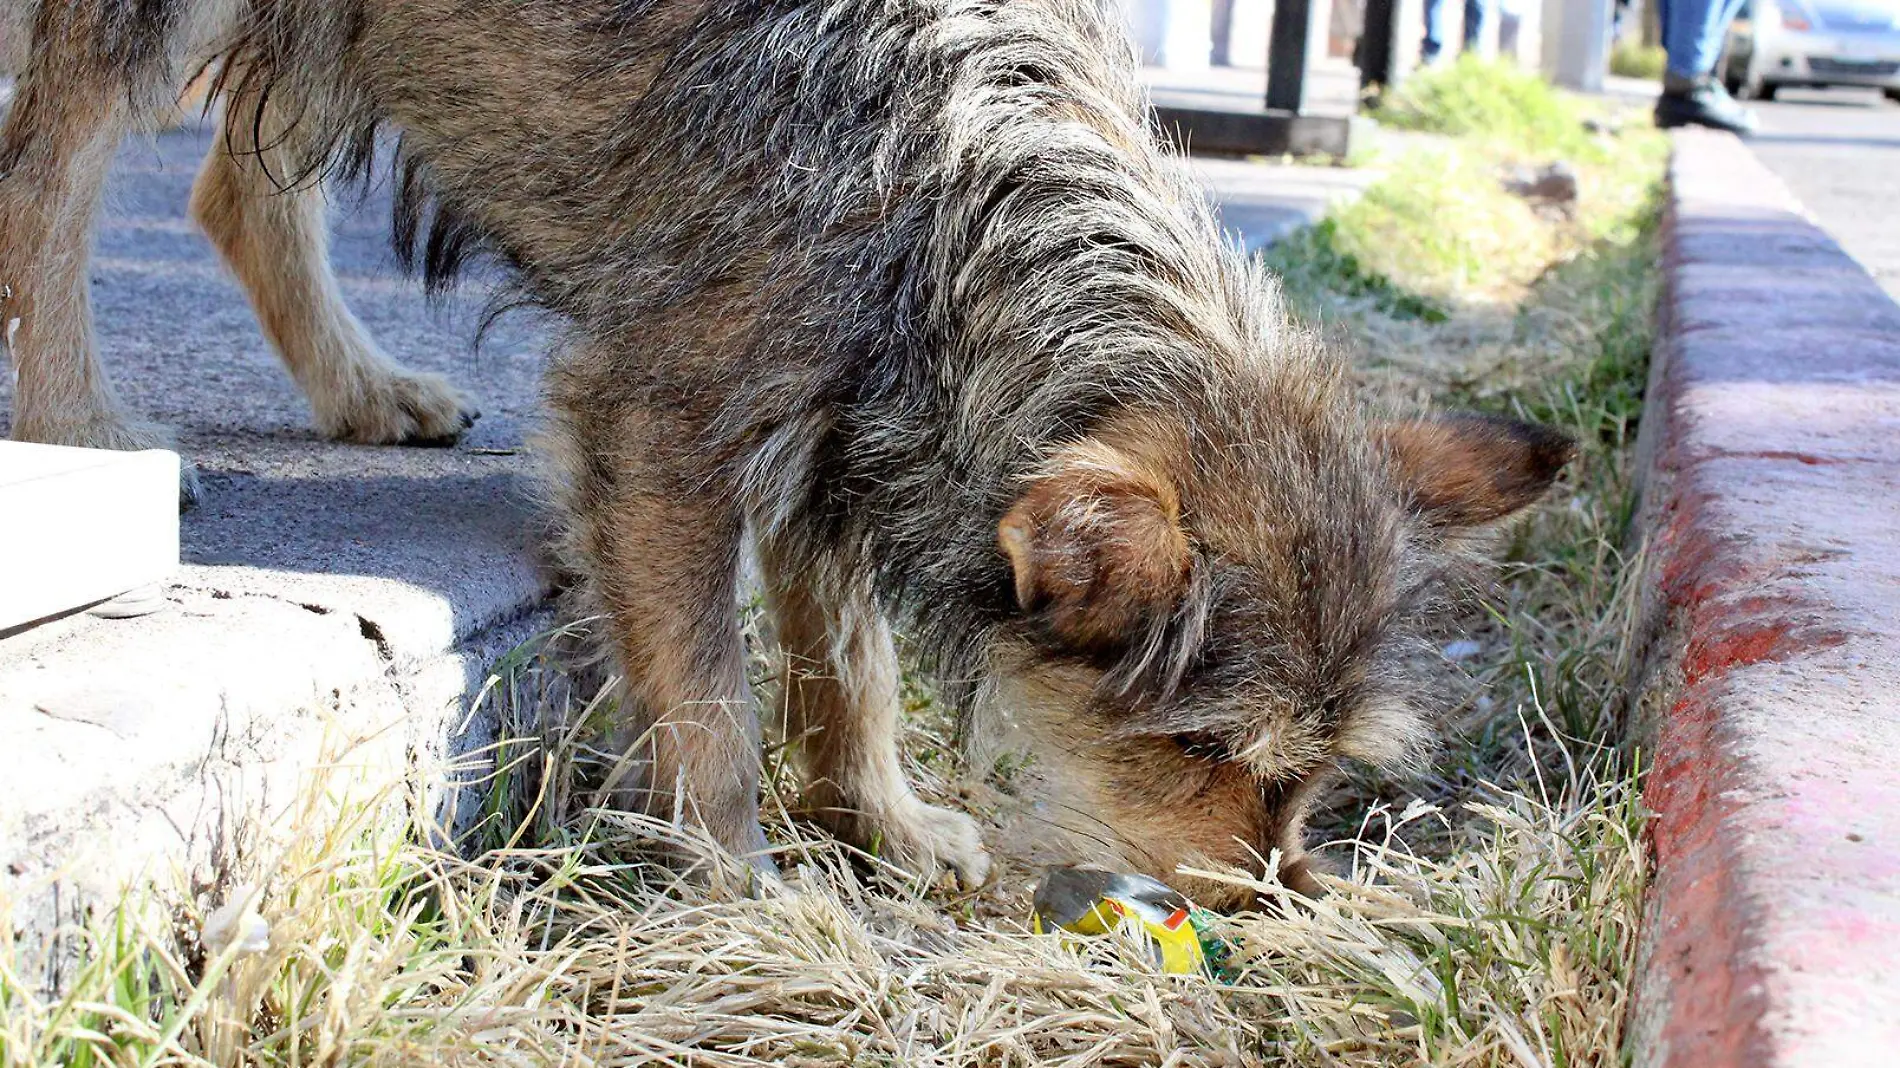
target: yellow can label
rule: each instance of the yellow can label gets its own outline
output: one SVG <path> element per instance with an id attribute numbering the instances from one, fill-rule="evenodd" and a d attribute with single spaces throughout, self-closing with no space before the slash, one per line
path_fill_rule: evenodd
<path id="1" fill-rule="evenodd" d="M 1128 898 L 1104 896 L 1092 907 L 1058 929 L 1080 935 L 1101 935 L 1126 929 L 1128 925 L 1138 925 L 1157 949 L 1159 965 L 1164 972 L 1175 974 L 1194 974 L 1204 970 L 1206 961 L 1198 933 L 1189 918 L 1189 910 L 1184 907 L 1165 910 L 1150 903 Z M 1038 934 L 1043 932 L 1042 916 L 1038 913 L 1032 919 L 1032 927 Z"/>

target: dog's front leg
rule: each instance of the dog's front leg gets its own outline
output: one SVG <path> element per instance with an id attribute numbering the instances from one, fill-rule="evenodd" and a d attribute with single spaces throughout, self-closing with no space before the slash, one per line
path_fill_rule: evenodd
<path id="1" fill-rule="evenodd" d="M 583 357 L 554 372 L 550 389 L 555 418 L 550 441 L 566 518 L 562 547 L 565 565 L 575 573 L 582 612 L 600 614 L 625 681 L 621 709 L 637 748 L 630 756 L 640 771 L 635 789 L 618 791 L 651 815 L 704 831 L 720 846 L 764 871 L 774 871 L 759 823 L 760 729 L 744 668 L 744 650 L 736 602 L 742 520 L 731 487 L 698 466 L 696 427 L 681 414 L 611 401 L 606 379 L 585 373 Z"/>
<path id="2" fill-rule="evenodd" d="M 915 795 L 902 770 L 899 749 L 900 670 L 892 636 L 864 577 L 846 574 L 785 539 L 766 537 L 761 540 L 760 557 L 770 610 L 784 658 L 781 683 L 785 735 L 801 758 L 806 774 L 806 796 L 815 818 L 846 840 L 927 877 L 948 868 L 969 888 L 983 883 L 990 865 L 975 821 L 965 814 L 927 805 Z"/>

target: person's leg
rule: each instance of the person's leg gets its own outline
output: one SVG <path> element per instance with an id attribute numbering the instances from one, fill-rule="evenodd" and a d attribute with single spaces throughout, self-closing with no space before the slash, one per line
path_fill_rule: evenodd
<path id="1" fill-rule="evenodd" d="M 1423 7 L 1424 11 L 1425 31 L 1421 49 L 1421 59 L 1424 64 L 1429 64 L 1437 60 L 1442 53 L 1447 32 L 1446 22 L 1448 9 L 1447 0 L 1424 0 Z"/>
<path id="2" fill-rule="evenodd" d="M 1214 0 L 1212 7 L 1212 20 L 1211 65 L 1216 66 L 1232 66 L 1232 32 L 1234 0 Z"/>
<path id="3" fill-rule="evenodd" d="M 1463 39 L 1465 52 L 1477 53 L 1481 46 L 1493 6 L 1493 0 L 1464 0 L 1464 20 Z"/>
<path id="4" fill-rule="evenodd" d="M 1715 63 L 1721 54 L 1729 25 L 1740 8 L 1741 0 L 1669 0 L 1661 8 L 1663 39 L 1668 58 L 1664 81 L 1664 91 L 1656 106 L 1656 123 L 1663 127 L 1699 125 L 1745 134 L 1753 132 L 1756 122 L 1753 113 L 1735 102 L 1713 75 Z"/>
<path id="5" fill-rule="evenodd" d="M 1672 0 L 1662 6 L 1664 46 L 1668 54 L 1667 72 L 1681 79 L 1691 81 L 1711 74 L 1724 45 L 1728 28 L 1740 8 L 1742 0 Z"/>

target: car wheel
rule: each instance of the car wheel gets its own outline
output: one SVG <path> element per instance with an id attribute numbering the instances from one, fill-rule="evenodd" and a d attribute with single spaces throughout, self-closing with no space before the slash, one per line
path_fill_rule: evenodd
<path id="1" fill-rule="evenodd" d="M 1739 95 L 1744 91 L 1746 84 L 1746 64 L 1737 62 L 1732 50 L 1725 48 L 1718 59 L 1714 69 L 1720 73 L 1720 80 L 1731 95 Z"/>
<path id="2" fill-rule="evenodd" d="M 1884 90 L 1885 96 L 1890 100 L 1900 104 L 1900 88 L 1888 88 Z"/>
<path id="3" fill-rule="evenodd" d="M 1775 99 L 1779 88 L 1777 84 L 1764 82 L 1757 87 L 1754 94 L 1755 98 L 1766 101 L 1771 101 Z"/>

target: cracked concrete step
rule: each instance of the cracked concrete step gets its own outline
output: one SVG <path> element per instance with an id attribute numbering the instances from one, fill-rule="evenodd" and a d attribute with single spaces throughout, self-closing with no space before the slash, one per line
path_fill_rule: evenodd
<path id="1" fill-rule="evenodd" d="M 247 302 L 183 214 L 198 161 L 216 139 L 209 129 L 181 129 L 125 144 L 115 162 L 91 275 L 101 357 L 132 409 L 176 428 L 182 453 L 198 465 L 207 498 L 178 521 L 183 562 L 164 591 L 170 609 L 144 618 L 109 620 L 77 615 L 0 639 L 0 910 L 27 941 L 43 943 L 46 986 L 58 985 L 58 929 L 140 876 L 208 878 L 244 846 L 255 846 L 299 785 L 335 752 L 348 749 L 349 779 L 372 788 L 398 780 L 414 761 L 433 761 L 488 739 L 481 720 L 457 736 L 467 694 L 497 656 L 547 626 L 547 588 L 536 562 L 523 442 L 535 416 L 544 332 L 530 316 L 499 323 L 479 350 L 471 343 L 480 293 L 437 310 L 395 272 L 387 246 L 387 195 L 377 190 L 335 216 L 333 254 L 347 301 L 397 360 L 446 375 L 472 395 L 486 415 L 456 449 L 369 448 L 325 442 L 312 430 L 309 411 L 261 336 Z M 12 405 L 10 377 L 0 375 L 0 435 Z"/>
<path id="2" fill-rule="evenodd" d="M 548 626 L 547 588 L 529 550 L 530 516 L 508 470 L 418 478 L 378 478 L 356 463 L 358 478 L 221 475 L 214 500 L 185 520 L 184 566 L 167 588 L 165 612 L 123 621 L 76 615 L 0 640 L 0 904 L 55 988 L 66 957 L 59 949 L 59 931 L 129 882 L 185 876 L 187 885 L 210 885 L 241 849 L 255 850 L 310 776 L 342 756 L 346 782 L 370 791 L 401 782 L 414 765 L 433 766 L 492 741 L 492 724 L 468 718 L 466 702 L 496 658 Z"/>
<path id="3" fill-rule="evenodd" d="M 310 446 L 294 461 L 261 444 L 257 475 L 228 470 L 208 479 L 208 502 L 184 519 L 183 566 L 166 589 L 167 610 L 132 620 L 73 616 L 0 640 L 0 903 L 52 990 L 68 960 L 61 929 L 125 886 L 148 878 L 205 887 L 219 881 L 241 850 L 255 854 L 311 776 L 341 760 L 349 786 L 374 792 L 492 741 L 492 723 L 467 716 L 466 701 L 495 659 L 550 625 L 546 585 L 530 547 L 533 527 L 512 457 L 429 455 Z"/>
<path id="4" fill-rule="evenodd" d="M 129 882 L 185 876 L 187 885 L 210 886 L 242 847 L 255 847 L 317 769 L 340 756 L 345 780 L 373 790 L 398 781 L 417 760 L 434 765 L 493 739 L 480 721 L 462 729 L 465 697 L 493 660 L 546 625 L 545 615 L 529 612 L 501 622 L 434 656 L 394 663 L 366 630 L 364 616 L 190 583 L 169 590 L 170 610 L 133 620 L 72 619 L 7 642 L 0 675 L 0 898 L 29 954 L 48 968 L 45 986 L 58 986 L 60 926 L 77 921 Z"/>

